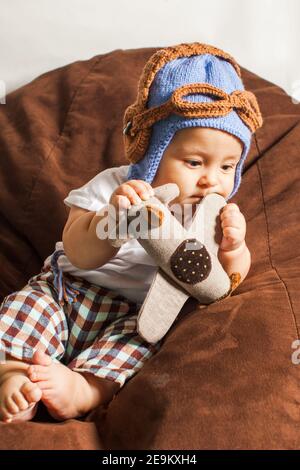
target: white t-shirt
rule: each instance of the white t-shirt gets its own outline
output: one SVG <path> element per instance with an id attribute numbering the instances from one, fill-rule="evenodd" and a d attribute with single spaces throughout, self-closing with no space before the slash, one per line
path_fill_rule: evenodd
<path id="1" fill-rule="evenodd" d="M 116 291 L 130 300 L 142 304 L 146 296 L 158 267 L 137 240 L 132 239 L 122 245 L 117 254 L 108 262 L 97 269 L 91 270 L 81 270 L 70 263 L 69 259 L 65 255 L 58 258 L 58 264 L 62 271 L 84 279 L 91 283 L 111 289 Z M 90 181 L 80 188 L 71 191 L 68 196 L 64 199 L 64 203 L 70 207 L 74 205 L 88 210 L 97 212 L 109 203 L 109 200 L 112 193 L 118 186 L 127 180 L 127 176 L 129 165 L 106 169 L 98 174 Z M 58 241 L 55 246 L 55 250 L 63 250 L 63 241 Z M 50 264 L 51 255 L 44 261 L 44 267 Z"/>

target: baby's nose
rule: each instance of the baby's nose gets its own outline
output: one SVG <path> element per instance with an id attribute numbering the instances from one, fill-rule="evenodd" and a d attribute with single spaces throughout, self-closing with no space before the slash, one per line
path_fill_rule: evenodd
<path id="1" fill-rule="evenodd" d="M 201 186 L 205 185 L 206 186 L 213 186 L 217 184 L 217 177 L 215 171 L 205 171 L 207 172 L 203 173 L 199 179 L 198 184 Z"/>

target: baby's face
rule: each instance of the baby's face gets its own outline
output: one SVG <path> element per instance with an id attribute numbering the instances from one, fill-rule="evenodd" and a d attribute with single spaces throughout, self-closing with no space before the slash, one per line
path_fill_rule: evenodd
<path id="1" fill-rule="evenodd" d="M 235 170 L 242 153 L 243 145 L 239 139 L 226 132 L 210 128 L 203 128 L 198 127 L 184 129 L 177 131 L 169 145 L 166 149 L 161 160 L 158 170 L 152 183 L 153 188 L 168 183 L 176 183 L 180 190 L 180 195 L 172 201 L 172 204 L 196 204 L 202 198 L 211 193 L 217 193 L 221 195 L 225 198 L 229 196 L 233 189 L 234 185 Z"/>

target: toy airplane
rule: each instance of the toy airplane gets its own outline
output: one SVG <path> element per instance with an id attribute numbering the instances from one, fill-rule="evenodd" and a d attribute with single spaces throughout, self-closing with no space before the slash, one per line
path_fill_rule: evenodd
<path id="1" fill-rule="evenodd" d="M 140 309 L 137 320 L 138 332 L 148 343 L 156 343 L 165 335 L 175 320 L 187 299 L 191 296 L 195 298 L 202 304 L 209 304 L 230 296 L 232 292 L 240 282 L 240 273 L 234 273 L 229 277 L 220 263 L 217 255 L 222 233 L 218 216 L 222 207 L 226 205 L 226 200 L 218 194 L 211 194 L 203 198 L 197 207 L 188 230 L 180 223 L 167 206 L 169 202 L 179 195 L 179 187 L 174 182 L 165 185 L 154 188 L 154 196 L 139 204 L 131 206 L 126 212 L 128 232 L 126 238 L 121 238 L 116 234 L 120 234 L 121 218 L 117 229 L 109 234 L 110 243 L 115 247 L 119 247 L 129 239 L 136 238 L 146 251 L 156 262 L 158 268 L 146 297 Z"/>

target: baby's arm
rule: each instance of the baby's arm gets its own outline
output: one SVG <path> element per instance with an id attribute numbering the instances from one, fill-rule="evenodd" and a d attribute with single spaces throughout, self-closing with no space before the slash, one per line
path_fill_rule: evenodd
<path id="1" fill-rule="evenodd" d="M 218 252 L 218 258 L 224 269 L 228 275 L 238 272 L 241 276 L 241 283 L 245 278 L 249 271 L 251 263 L 251 255 L 245 241 L 246 229 L 246 220 L 236 204 L 231 203 L 222 208 L 220 215 L 221 225 L 223 233 L 223 237 Z"/>
<path id="2" fill-rule="evenodd" d="M 95 212 L 72 206 L 68 219 L 63 231 L 62 239 L 65 252 L 71 263 L 79 269 L 88 270 L 96 269 L 104 264 L 117 254 L 119 248 L 113 248 L 107 239 L 99 239 L 96 232 L 97 224 L 107 217 L 105 210 L 99 215 Z"/>
<path id="3" fill-rule="evenodd" d="M 65 252 L 72 264 L 80 269 L 87 270 L 97 269 L 106 263 L 117 254 L 120 248 L 113 247 L 107 238 L 99 238 L 97 235 L 97 228 L 99 223 L 107 222 L 107 218 L 108 206 L 105 206 L 102 210 L 97 213 L 74 206 L 72 207 L 66 224 L 64 228 L 62 238 Z M 141 198 L 147 199 L 153 191 L 149 183 L 139 180 L 132 180 L 120 185 L 112 194 L 108 203 L 115 207 L 117 215 L 120 208 L 125 208 L 137 203 L 141 202 Z"/>

